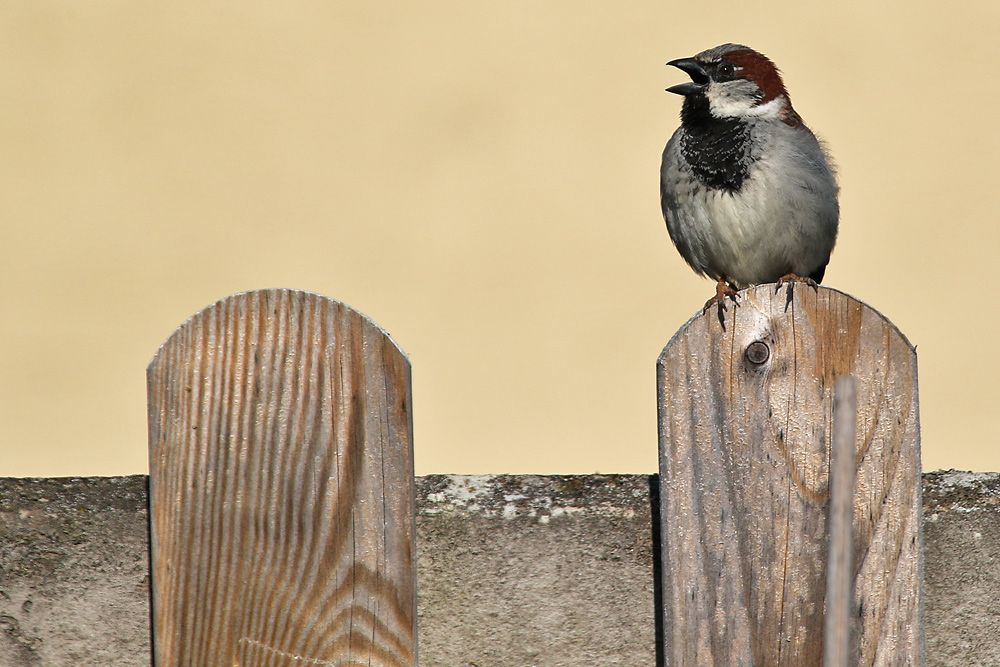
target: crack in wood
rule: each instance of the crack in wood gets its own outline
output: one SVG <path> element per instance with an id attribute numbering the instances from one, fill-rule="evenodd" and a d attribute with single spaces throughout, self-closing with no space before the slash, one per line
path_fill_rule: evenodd
<path id="1" fill-rule="evenodd" d="M 238 644 L 247 644 L 265 650 L 281 657 L 300 662 L 304 665 L 317 665 L 329 667 L 335 667 L 336 663 L 328 660 L 313 658 L 302 656 L 273 647 L 263 642 L 247 637 L 241 637 Z"/>

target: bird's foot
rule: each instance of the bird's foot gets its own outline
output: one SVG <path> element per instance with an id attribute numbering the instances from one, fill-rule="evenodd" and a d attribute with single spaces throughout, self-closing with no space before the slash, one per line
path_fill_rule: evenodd
<path id="1" fill-rule="evenodd" d="M 813 278 L 798 275 L 792 272 L 789 272 L 779 278 L 776 282 L 776 288 L 775 293 L 777 293 L 782 285 L 794 283 L 802 283 L 811 287 L 818 292 L 818 284 Z"/>
<path id="2" fill-rule="evenodd" d="M 786 311 L 793 298 L 794 283 L 800 283 L 805 284 L 811 287 L 818 293 L 818 283 L 812 278 L 805 276 L 800 276 L 792 272 L 789 272 L 779 278 L 776 282 L 775 294 L 779 292 L 782 286 L 787 284 L 787 293 L 785 307 Z"/>
<path id="3" fill-rule="evenodd" d="M 732 299 L 735 308 L 740 306 L 737 300 L 738 292 L 734 285 L 728 282 L 725 277 L 721 277 L 718 282 L 716 288 L 716 295 L 707 301 L 702 312 L 706 312 L 714 305 L 718 304 L 718 316 L 720 324 L 724 331 L 725 327 L 725 322 L 724 313 L 727 309 L 725 302 L 726 298 Z"/>

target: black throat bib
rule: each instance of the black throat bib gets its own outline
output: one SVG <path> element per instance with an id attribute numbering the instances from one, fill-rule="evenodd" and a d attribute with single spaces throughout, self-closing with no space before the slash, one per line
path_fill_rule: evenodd
<path id="1" fill-rule="evenodd" d="M 682 155 L 691 167 L 698 180 L 709 188 L 737 192 L 748 177 L 753 160 L 750 149 L 750 126 L 746 121 L 735 118 L 716 118 L 710 113 L 708 101 L 703 95 L 691 95 L 686 98 L 682 108 L 681 119 L 684 132 L 680 146 Z"/>

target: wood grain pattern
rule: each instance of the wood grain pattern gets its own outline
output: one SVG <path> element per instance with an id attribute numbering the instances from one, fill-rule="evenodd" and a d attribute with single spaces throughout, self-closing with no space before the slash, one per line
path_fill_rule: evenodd
<path id="1" fill-rule="evenodd" d="M 921 521 L 919 435 L 915 351 L 893 324 L 864 304 L 836 290 L 795 285 L 793 299 L 767 284 L 740 293 L 740 308 L 730 306 L 723 330 L 713 309 L 690 320 L 669 342 L 659 359 L 658 370 L 665 661 L 671 667 L 700 665 L 815 666 L 822 665 L 828 485 L 834 377 L 853 374 L 857 381 L 857 427 L 852 560 L 855 570 L 851 665 L 923 665 Z"/>
<path id="2" fill-rule="evenodd" d="M 381 329 L 361 314 L 333 300 L 299 291 L 268 290 L 233 295 L 196 314 L 169 338 L 149 365 L 150 498 L 155 664 L 160 667 L 355 665 L 395 667 L 416 665 L 414 507 L 410 370 L 407 358 Z"/>

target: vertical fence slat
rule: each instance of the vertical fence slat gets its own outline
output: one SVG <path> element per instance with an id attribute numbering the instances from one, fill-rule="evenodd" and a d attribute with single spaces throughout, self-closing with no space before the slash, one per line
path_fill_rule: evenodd
<path id="1" fill-rule="evenodd" d="M 149 366 L 150 501 L 155 663 L 158 667 L 353 665 L 396 667 L 416 665 L 416 592 L 410 367 L 405 355 L 377 325 L 343 304 L 307 292 L 267 290 L 234 295 L 203 310 L 179 328 L 164 344 Z"/>
<path id="2" fill-rule="evenodd" d="M 897 329 L 876 311 L 837 290 L 796 285 L 790 301 L 785 288 L 763 285 L 741 293 L 739 308 L 729 307 L 723 329 L 714 310 L 692 318 L 668 343 L 658 362 L 664 650 L 666 666 L 755 665 L 808 667 L 822 665 L 826 573 L 828 488 L 834 377 L 852 374 L 857 380 L 856 485 L 854 495 L 854 602 L 851 615 L 852 665 L 922 665 L 924 651 L 921 592 L 922 572 L 919 438 L 915 351 Z"/>

